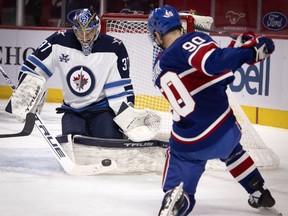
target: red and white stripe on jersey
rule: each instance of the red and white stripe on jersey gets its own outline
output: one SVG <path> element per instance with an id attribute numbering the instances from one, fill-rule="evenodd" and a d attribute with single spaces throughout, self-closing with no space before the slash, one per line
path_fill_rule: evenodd
<path id="1" fill-rule="evenodd" d="M 200 70 L 206 74 L 207 75 L 211 76 L 211 74 L 208 74 L 205 69 L 205 63 L 207 59 L 216 48 L 220 48 L 219 47 L 214 41 L 210 41 L 210 42 L 203 44 L 199 46 L 198 47 L 196 51 L 192 53 L 188 60 L 188 64 Z"/>
<path id="2" fill-rule="evenodd" d="M 234 76 L 232 72 L 230 71 L 228 71 L 216 76 L 209 76 L 209 77 L 198 70 L 195 71 L 194 67 L 193 69 L 186 71 L 183 72 L 178 75 L 183 83 L 190 94 L 192 96 L 205 89 L 206 88 L 211 86 L 218 82 L 219 82 L 228 78 L 228 77 L 232 77 Z M 190 74 L 189 72 L 190 70 Z"/>
<path id="3" fill-rule="evenodd" d="M 240 158 L 229 165 L 227 167 L 228 170 L 237 181 L 240 181 L 246 177 L 253 171 L 256 169 L 256 164 L 255 166 L 254 162 L 250 156 L 245 152 Z"/>
<path id="4" fill-rule="evenodd" d="M 166 180 L 167 174 L 167 173 L 169 165 L 170 159 L 170 147 L 168 147 L 165 152 L 166 152 L 166 156 L 165 160 L 164 169 L 162 177 L 162 185 L 163 187 Z"/>
<path id="5" fill-rule="evenodd" d="M 215 121 L 204 131 L 202 133 L 195 137 L 186 138 L 179 135 L 174 132 L 174 131 L 172 127 L 171 136 L 172 136 L 174 140 L 183 144 L 193 144 L 198 142 L 206 138 L 220 126 L 233 112 L 231 108 L 229 106 L 224 113 Z"/>

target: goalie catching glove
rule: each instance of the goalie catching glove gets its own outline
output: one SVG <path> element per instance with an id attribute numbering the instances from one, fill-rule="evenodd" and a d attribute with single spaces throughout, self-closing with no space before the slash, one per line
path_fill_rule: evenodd
<path id="1" fill-rule="evenodd" d="M 131 140 L 135 142 L 147 141 L 153 139 L 159 131 L 160 129 L 160 124 L 161 118 L 157 114 L 152 111 L 148 109 L 143 109 L 141 110 L 135 109 L 127 103 L 123 102 L 121 106 L 117 116 L 114 119 L 114 120 L 118 126 L 122 129 L 124 134 Z"/>
<path id="2" fill-rule="evenodd" d="M 236 40 L 234 39 L 231 41 L 228 47 L 232 47 L 239 48 L 237 47 L 244 48 L 253 48 L 255 52 L 255 54 L 254 61 L 250 63 L 252 64 L 262 61 L 264 60 L 274 52 L 275 48 L 275 47 L 274 43 L 272 39 L 265 36 L 258 36 L 257 38 L 253 32 L 245 32 L 237 37 Z"/>
<path id="3" fill-rule="evenodd" d="M 20 78 L 18 86 L 16 90 L 12 94 L 6 107 L 5 111 L 11 113 L 15 116 L 21 121 L 25 121 L 27 113 L 40 113 L 41 111 L 47 95 L 46 81 L 45 78 L 31 73 L 23 73 Z"/>

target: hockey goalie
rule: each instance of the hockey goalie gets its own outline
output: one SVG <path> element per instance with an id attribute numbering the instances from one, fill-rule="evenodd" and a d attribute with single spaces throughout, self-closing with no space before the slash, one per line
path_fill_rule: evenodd
<path id="1" fill-rule="evenodd" d="M 62 119 L 62 135 L 66 135 L 70 134 L 104 138 L 115 138 L 119 139 L 124 138 L 123 133 L 132 141 L 142 141 L 152 139 L 157 133 L 159 129 L 160 117 L 149 110 L 138 110 L 133 108 L 134 98 L 134 92 L 129 70 L 129 57 L 125 46 L 121 40 L 107 35 L 100 34 L 100 20 L 96 13 L 87 9 L 77 11 L 72 19 L 73 29 L 56 32 L 45 40 L 27 59 L 21 67 L 21 73 L 18 86 L 15 92 L 13 92 L 6 110 L 14 115 L 21 120 L 25 120 L 27 112 L 31 112 L 35 113 L 43 96 L 46 91 L 46 81 L 52 77 L 54 73 L 59 73 L 62 81 L 64 100 L 62 106 L 57 109 L 57 113 L 63 114 Z"/>
<path id="2" fill-rule="evenodd" d="M 76 12 L 71 19 L 72 25 L 72 29 L 68 29 L 56 32 L 44 40 L 42 44 L 26 59 L 21 68 L 19 82 L 17 88 L 13 93 L 5 110 L 15 115 L 18 119 L 25 120 L 27 112 L 39 113 L 41 104 L 45 102 L 46 83 L 55 73 L 59 73 L 62 84 L 63 98 L 63 103 L 60 108 L 55 109 L 57 113 L 62 115 L 61 119 L 62 127 L 61 136 L 69 136 L 73 138 L 76 136 L 80 136 L 92 138 L 98 138 L 107 143 L 107 147 L 116 140 L 116 144 L 120 139 L 120 144 L 138 142 L 143 142 L 152 140 L 159 131 L 161 118 L 157 114 L 150 110 L 146 109 L 140 110 L 133 108 L 134 99 L 133 82 L 130 77 L 129 58 L 127 51 L 123 43 L 120 39 L 100 33 L 101 26 L 99 17 L 95 12 L 88 9 L 83 9 Z M 101 155 L 95 155 L 100 159 L 111 158 L 111 153 L 101 154 L 103 147 L 97 147 L 97 151 Z"/>

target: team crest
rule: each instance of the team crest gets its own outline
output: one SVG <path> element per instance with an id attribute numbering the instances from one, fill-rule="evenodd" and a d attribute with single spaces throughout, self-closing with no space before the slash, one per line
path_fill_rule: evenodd
<path id="1" fill-rule="evenodd" d="M 77 75 L 77 77 L 73 77 L 73 81 L 76 86 L 76 90 L 77 88 L 79 92 L 80 91 L 84 89 L 85 85 L 89 84 L 88 83 L 88 78 L 87 78 L 82 74 L 82 70 L 80 73 L 80 74 Z"/>
<path id="2" fill-rule="evenodd" d="M 88 68 L 84 66 L 77 66 L 73 68 L 72 68 L 68 74 L 67 75 L 67 82 L 70 89 L 72 93 L 78 96 L 84 96 L 88 94 L 94 89 L 95 83 L 95 78 L 91 70 Z"/>

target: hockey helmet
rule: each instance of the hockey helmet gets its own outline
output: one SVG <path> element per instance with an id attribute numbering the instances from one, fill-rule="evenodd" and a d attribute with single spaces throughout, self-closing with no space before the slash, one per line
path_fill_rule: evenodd
<path id="1" fill-rule="evenodd" d="M 82 9 L 78 11 L 77 11 L 73 19 L 73 25 L 72 27 L 76 36 L 78 40 L 81 44 L 84 55 L 89 55 L 91 52 L 94 41 L 98 38 L 100 32 L 101 26 L 100 20 L 96 13 L 91 11 L 88 9 Z"/>
<path id="2" fill-rule="evenodd" d="M 180 16 L 175 8 L 169 5 L 165 5 L 165 6 L 160 7 L 153 10 L 149 16 L 148 21 L 148 29 L 151 37 L 154 42 L 155 40 L 155 31 L 156 31 L 162 35 L 163 35 L 173 28 L 181 26 Z"/>

